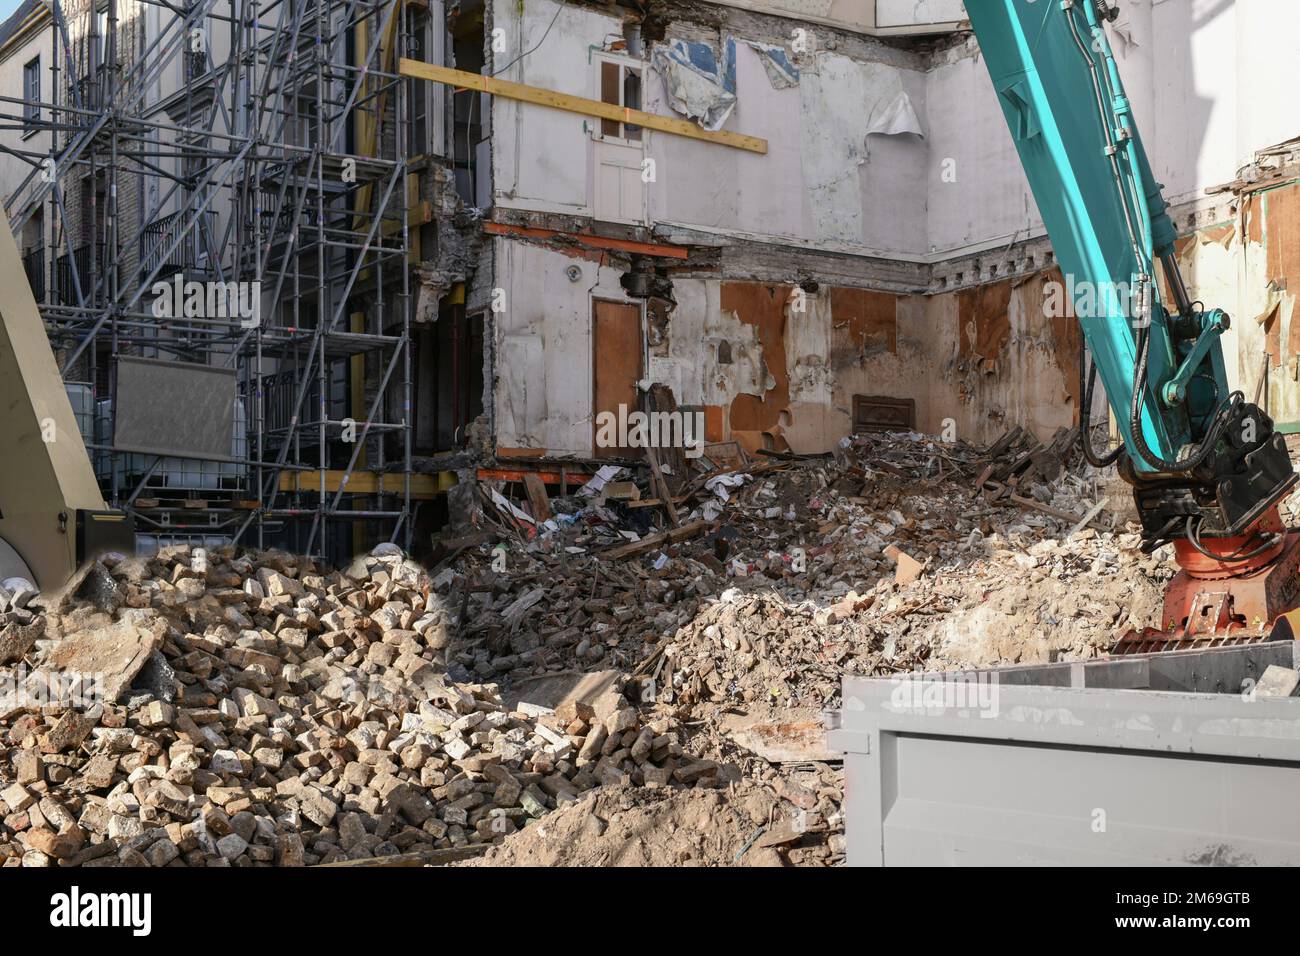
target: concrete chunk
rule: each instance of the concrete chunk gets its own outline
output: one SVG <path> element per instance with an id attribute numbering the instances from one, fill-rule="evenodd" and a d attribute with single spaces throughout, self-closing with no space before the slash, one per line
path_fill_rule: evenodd
<path id="1" fill-rule="evenodd" d="M 1269 665 L 1261 676 L 1255 688 L 1256 697 L 1283 698 L 1295 696 L 1296 691 L 1300 684 L 1300 671 L 1295 670 L 1277 665 Z"/>

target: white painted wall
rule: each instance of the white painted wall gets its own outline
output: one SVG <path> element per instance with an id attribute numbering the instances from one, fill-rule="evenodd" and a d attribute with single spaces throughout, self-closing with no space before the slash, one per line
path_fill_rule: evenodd
<path id="1" fill-rule="evenodd" d="M 763 155 L 646 130 L 645 154 L 655 162 L 655 180 L 647 186 L 649 220 L 868 255 L 918 259 L 926 253 L 925 180 L 918 174 L 930 151 L 920 135 L 866 135 L 871 104 L 901 86 L 925 130 L 927 82 L 924 72 L 822 50 L 801 63 L 801 83 L 781 90 L 772 85 L 758 53 L 742 41 L 737 43 L 737 107 L 723 128 L 767 139 L 770 151 Z M 594 150 L 591 133 L 595 120 L 498 97 L 493 104 L 494 201 L 502 207 L 587 216 L 593 215 Z M 621 20 L 587 9 L 564 7 L 540 50 L 510 67 L 503 78 L 596 99 L 600 97 L 593 55 L 608 35 L 621 36 Z M 505 30 L 506 51 L 495 56 L 503 64 L 538 43 L 556 14 L 556 0 L 534 0 L 520 9 L 515 0 L 494 0 L 494 26 Z M 673 117 L 661 76 L 646 65 L 643 108 Z"/>
<path id="2" fill-rule="evenodd" d="M 504 308 L 493 316 L 497 374 L 494 386 L 497 446 L 508 448 L 546 448 L 554 455 L 592 455 L 593 367 L 591 305 L 593 298 L 628 301 L 619 283 L 620 270 L 510 239 L 498 238 L 493 241 L 499 286 L 505 290 Z M 571 264 L 581 271 L 576 282 L 565 273 Z"/>
<path id="3" fill-rule="evenodd" d="M 1206 188 L 1231 181 L 1256 151 L 1300 134 L 1300 101 L 1290 75 L 1300 55 L 1300 5 L 1291 0 L 1127 0 L 1111 37 L 1156 177 L 1165 184 L 1166 197 L 1174 206 L 1201 198 Z M 1042 235 L 1042 228 L 995 97 L 972 40 L 965 51 L 949 54 L 928 74 L 926 101 L 930 119 L 929 240 L 938 259 L 1008 241 L 1013 233 Z M 943 160 L 955 160 L 958 178 L 956 185 L 941 181 Z"/>
<path id="4" fill-rule="evenodd" d="M 800 86 L 774 90 L 754 49 L 738 44 L 737 107 L 725 127 L 769 140 L 766 157 L 659 133 L 647 132 L 646 152 L 657 163 L 657 181 L 647 188 L 650 222 L 892 258 L 941 260 L 1043 234 L 1042 226 L 973 39 L 965 47 L 934 56 L 928 69 L 897 69 L 926 136 L 866 136 L 864 97 L 878 79 L 860 81 L 862 71 L 894 71 L 831 51 L 804 62 Z M 1294 95 L 1290 72 L 1300 53 L 1300 3 L 1283 0 L 1128 0 L 1111 35 L 1157 176 L 1175 205 L 1201 197 L 1206 187 L 1230 181 L 1258 150 L 1300 133 L 1300 98 Z M 498 204 L 591 216 L 592 148 L 582 117 L 500 99 L 493 106 Z M 588 47 L 621 30 L 617 18 L 566 7 L 545 42 L 545 56 L 536 51 L 509 71 L 508 78 L 580 95 L 597 96 Z M 494 16 L 510 37 L 506 60 L 540 40 L 556 11 L 555 0 L 533 0 L 520 12 L 515 0 L 495 0 Z M 671 116 L 660 77 L 647 69 L 646 109 Z M 827 12 L 803 2 L 810 17 Z"/>
<path id="5" fill-rule="evenodd" d="M 576 215 L 591 215 L 592 201 L 590 186 L 593 149 L 589 131 L 594 121 L 580 116 L 497 97 L 492 100 L 493 184 L 497 206 Z M 522 5 L 513 0 L 494 0 L 492 27 L 504 31 L 505 51 L 493 53 L 496 71 L 524 52 L 544 44 L 498 75 L 504 79 L 588 98 L 598 98 L 598 88 L 594 86 L 595 69 L 588 58 L 590 44 L 600 45 L 608 33 L 621 34 L 621 19 L 569 5 L 557 12 L 555 0 L 535 0 Z"/>

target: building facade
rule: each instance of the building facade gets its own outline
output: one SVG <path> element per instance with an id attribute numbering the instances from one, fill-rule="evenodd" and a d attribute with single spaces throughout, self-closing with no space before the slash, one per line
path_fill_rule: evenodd
<path id="1" fill-rule="evenodd" d="M 235 370 L 239 446 L 216 473 L 222 496 L 172 482 L 182 497 L 206 496 L 212 535 L 341 552 L 387 537 L 420 540 L 449 515 L 441 492 L 480 473 L 641 457 L 597 437 L 603 412 L 670 407 L 699 417 L 706 442 L 823 452 L 856 429 L 884 424 L 981 442 L 1021 424 L 1043 437 L 1077 421 L 1082 338 L 1073 317 L 1049 305 L 1065 283 L 1056 266 L 959 0 L 375 0 L 208 1 L 183 14 L 143 0 L 28 2 L 0 29 L 0 74 L 10 114 L 0 138 L 0 182 L 68 380 L 89 390 L 97 461 L 110 499 L 173 533 L 183 513 L 149 471 L 175 465 L 115 446 L 115 370 L 125 357 L 161 358 Z M 1289 288 L 1300 110 L 1283 81 L 1300 12 L 1283 0 L 1168 0 L 1123 5 L 1111 33 L 1152 159 L 1184 236 L 1179 251 L 1197 297 L 1237 318 L 1225 342 L 1237 385 L 1260 390 L 1277 421 L 1300 428 L 1300 333 Z M 253 329 L 151 321 L 153 282 L 174 277 L 259 283 L 264 322 Z M 422 80 L 401 67 L 403 57 L 459 72 Z M 39 175 L 43 158 L 52 159 L 57 190 Z"/>

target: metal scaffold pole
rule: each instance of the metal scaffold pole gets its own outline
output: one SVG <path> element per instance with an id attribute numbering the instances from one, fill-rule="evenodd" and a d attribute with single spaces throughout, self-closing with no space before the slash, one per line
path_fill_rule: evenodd
<path id="1" fill-rule="evenodd" d="M 53 0 L 47 10 L 52 56 L 40 102 L 0 96 L 0 128 L 22 129 L 24 136 L 0 139 L 0 149 L 29 170 L 5 201 L 66 385 L 84 397 L 84 435 L 106 500 L 133 513 L 139 530 L 158 542 L 204 540 L 259 547 L 284 546 L 340 561 L 365 540 L 411 541 L 411 380 L 406 85 L 396 66 L 405 49 L 403 12 L 395 0 L 112 0 L 101 10 L 93 0 Z M 234 440 L 228 457 L 146 454 L 116 445 L 120 361 L 150 359 L 231 370 L 235 377 Z M 256 290 L 257 316 L 158 312 L 157 296 L 193 285 Z M 370 316 L 354 329 L 347 316 Z"/>

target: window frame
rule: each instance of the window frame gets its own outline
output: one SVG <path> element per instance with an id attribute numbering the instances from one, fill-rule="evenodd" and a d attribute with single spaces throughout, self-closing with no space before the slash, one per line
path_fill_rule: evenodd
<path id="1" fill-rule="evenodd" d="M 629 108 L 644 110 L 644 99 L 646 62 L 631 57 L 608 53 L 597 53 L 591 58 L 596 67 L 593 79 L 595 90 L 594 99 L 606 103 L 613 103 L 606 99 L 605 86 L 606 66 L 614 66 L 618 71 L 617 86 L 618 102 L 613 104 L 621 107 L 628 106 L 626 102 L 629 72 L 636 75 L 638 86 L 637 103 Z M 598 117 L 594 122 L 593 138 L 599 141 L 620 144 L 637 148 L 644 148 L 646 127 Z M 616 132 L 609 132 L 610 123 L 618 128 Z M 628 132 L 635 132 L 629 137 Z"/>
<path id="2" fill-rule="evenodd" d="M 39 52 L 34 58 L 24 63 L 22 73 L 22 96 L 24 104 L 23 122 L 24 126 L 22 137 L 25 139 L 35 134 L 39 129 L 38 125 L 41 119 L 40 99 L 41 95 L 41 55 Z M 31 87 L 33 83 L 29 81 L 34 81 L 34 96 Z"/>

